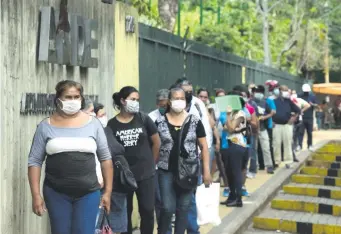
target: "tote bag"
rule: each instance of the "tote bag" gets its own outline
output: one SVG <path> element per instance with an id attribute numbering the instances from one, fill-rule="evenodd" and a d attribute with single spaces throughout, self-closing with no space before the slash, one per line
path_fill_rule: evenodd
<path id="1" fill-rule="evenodd" d="M 221 222 L 221 220 L 219 215 L 220 189 L 220 184 L 218 183 L 214 183 L 209 186 L 210 187 L 205 187 L 205 185 L 203 184 L 197 187 L 196 194 L 197 220 L 198 225 L 213 224 L 211 225 L 218 226 Z"/>

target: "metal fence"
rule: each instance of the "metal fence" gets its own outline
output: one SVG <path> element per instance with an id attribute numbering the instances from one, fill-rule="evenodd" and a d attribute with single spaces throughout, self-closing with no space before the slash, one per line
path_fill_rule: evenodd
<path id="1" fill-rule="evenodd" d="M 167 88 L 179 78 L 185 76 L 192 81 L 195 87 L 205 87 L 212 91 L 216 88 L 223 88 L 227 90 L 238 84 L 247 83 L 264 84 L 265 80 L 274 79 L 287 85 L 291 88 L 296 89 L 302 84 L 299 77 L 293 76 L 285 72 L 281 71 L 275 69 L 235 55 L 226 53 L 217 49 L 191 41 L 186 41 L 182 38 L 172 34 L 140 23 L 139 28 L 139 67 L 140 81 L 141 105 L 144 111 L 149 111 L 155 107 L 155 95 L 158 89 Z"/>

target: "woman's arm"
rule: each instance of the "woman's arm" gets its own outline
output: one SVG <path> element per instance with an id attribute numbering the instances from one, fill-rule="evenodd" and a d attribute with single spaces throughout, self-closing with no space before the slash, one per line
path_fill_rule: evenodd
<path id="1" fill-rule="evenodd" d="M 257 128 L 258 126 L 259 121 L 258 120 L 257 116 L 254 112 L 251 116 L 251 119 L 250 124 L 253 128 Z"/>
<path id="2" fill-rule="evenodd" d="M 42 121 L 38 126 L 34 136 L 29 155 L 28 160 L 28 178 L 32 196 L 32 207 L 33 211 L 36 215 L 41 216 L 46 210 L 44 202 L 42 198 L 40 190 L 41 168 L 43 163 L 45 159 L 46 153 L 45 149 L 46 145 L 46 138 L 44 134 L 45 130 L 44 124 Z"/>
<path id="3" fill-rule="evenodd" d="M 112 190 L 113 180 L 113 164 L 111 159 L 109 160 L 107 160 L 101 161 L 101 166 L 103 179 L 104 185 L 104 193 L 106 193 L 111 194 Z"/>
<path id="4" fill-rule="evenodd" d="M 227 120 L 225 124 L 225 126 L 226 130 L 230 133 L 234 133 L 236 129 L 240 124 L 243 120 L 243 118 L 242 117 L 236 118 L 238 119 L 233 119 L 232 116 L 232 114 L 228 114 Z"/>
<path id="5" fill-rule="evenodd" d="M 111 138 L 107 140 L 107 137 L 102 126 L 98 122 L 97 139 L 96 137 L 97 149 L 97 155 L 99 162 L 100 160 L 102 172 L 104 184 L 104 193 L 107 194 L 111 195 L 112 190 L 113 178 L 113 169 L 112 158 L 111 153 L 109 149 L 108 142 Z M 112 133 L 112 137 L 113 139 L 113 135 Z"/>
<path id="6" fill-rule="evenodd" d="M 159 159 L 159 152 L 161 143 L 160 138 L 158 133 L 155 134 L 150 137 L 151 138 L 152 146 L 152 151 L 155 163 L 157 163 Z"/>

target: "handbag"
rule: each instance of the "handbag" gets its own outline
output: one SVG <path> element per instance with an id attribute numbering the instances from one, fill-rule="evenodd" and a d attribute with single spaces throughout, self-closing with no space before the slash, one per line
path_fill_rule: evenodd
<path id="1" fill-rule="evenodd" d="M 175 181 L 178 186 L 183 189 L 190 190 L 196 188 L 198 184 L 200 169 L 200 164 L 199 159 L 198 157 L 192 158 L 188 158 L 182 157 L 181 147 L 183 131 L 185 124 L 190 120 L 191 116 L 192 115 L 188 115 L 185 120 L 181 128 L 179 136 L 178 153 L 179 151 L 178 162 L 178 169 L 175 177 Z"/>
<path id="2" fill-rule="evenodd" d="M 127 193 L 135 191 L 138 188 L 137 183 L 132 172 L 130 171 L 128 163 L 124 157 L 123 155 L 116 155 L 114 162 L 115 170 L 114 168 L 115 176 L 115 182 L 120 184 L 120 186 L 119 186 L 123 192 L 127 192 Z"/>
<path id="3" fill-rule="evenodd" d="M 98 223 L 96 226 L 95 234 L 113 234 L 113 232 L 110 226 L 110 223 L 108 215 L 104 209 L 105 208 L 100 208 L 98 215 L 97 223 Z M 99 227 L 98 225 L 99 224 Z"/>
<path id="4" fill-rule="evenodd" d="M 116 190 L 117 189 L 123 193 L 128 193 L 136 190 L 138 186 L 134 176 L 130 169 L 129 165 L 125 157 L 124 156 L 124 147 L 120 144 L 119 144 L 117 140 L 114 136 L 112 131 L 110 127 L 106 127 L 105 129 L 105 133 L 107 138 L 109 149 L 112 155 L 113 164 L 114 168 L 114 190 Z"/>

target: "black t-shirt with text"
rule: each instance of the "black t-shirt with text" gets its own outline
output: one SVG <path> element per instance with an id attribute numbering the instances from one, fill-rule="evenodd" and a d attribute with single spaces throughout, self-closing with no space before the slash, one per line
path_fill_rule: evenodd
<path id="1" fill-rule="evenodd" d="M 144 116 L 144 121 L 140 115 L 136 114 L 132 120 L 128 123 L 122 123 L 118 121 L 115 117 L 108 121 L 108 125 L 112 130 L 114 135 L 119 143 L 125 148 L 125 157 L 136 180 L 139 181 L 149 178 L 155 174 L 155 164 L 153 155 L 150 144 L 149 138 L 153 135 L 157 133 L 157 129 L 155 123 L 151 120 L 149 116 Z"/>

